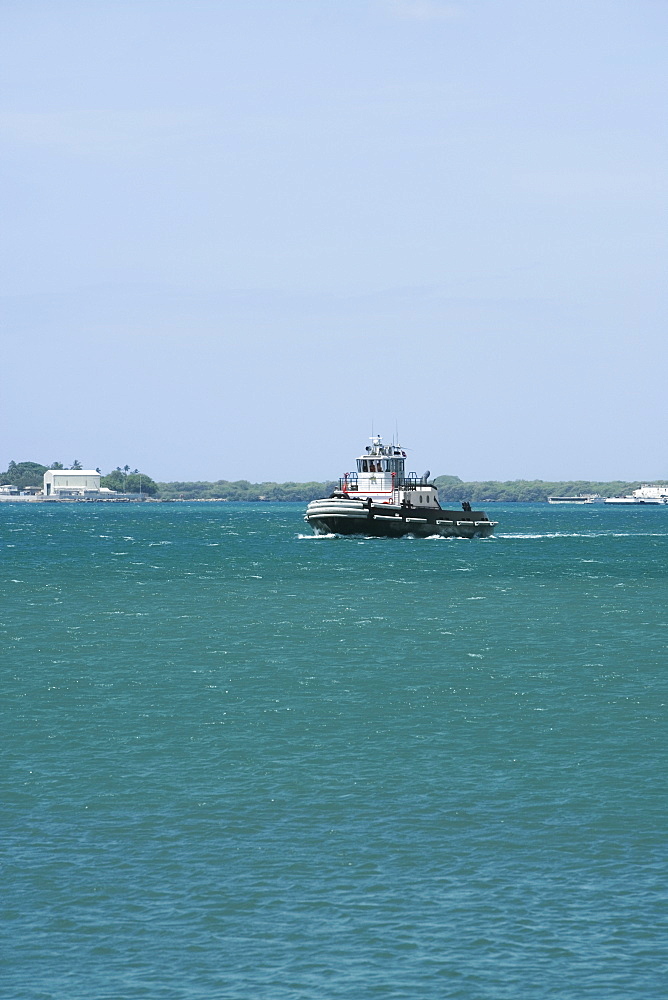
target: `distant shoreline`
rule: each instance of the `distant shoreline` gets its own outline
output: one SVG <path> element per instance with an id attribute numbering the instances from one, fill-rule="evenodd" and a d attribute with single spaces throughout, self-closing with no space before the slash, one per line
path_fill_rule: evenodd
<path id="1" fill-rule="evenodd" d="M 135 470 L 130 473 L 127 465 L 124 470 L 118 468 L 100 479 L 100 485 L 116 492 L 116 496 L 72 499 L 72 502 L 135 502 L 135 496 L 141 502 L 192 500 L 223 502 L 295 502 L 306 503 L 331 495 L 339 486 L 339 480 L 299 482 L 292 481 L 282 482 L 267 481 L 253 483 L 247 480 L 187 481 L 156 482 L 146 473 Z M 430 480 L 437 486 L 441 503 L 460 503 L 466 501 L 480 505 L 497 502 L 542 502 L 553 496 L 599 495 L 603 498 L 627 495 L 643 485 L 643 481 L 583 481 L 507 480 L 465 481 L 454 475 L 441 475 Z M 0 485 L 12 484 L 19 492 L 41 490 L 43 475 L 49 467 L 33 462 L 11 463 L 6 472 L 0 474 Z M 37 502 L 54 502 L 52 497 L 28 496 L 0 496 L 1 501 L 15 500 Z M 665 485 L 667 480 L 652 480 L 656 485 Z"/>
<path id="2" fill-rule="evenodd" d="M 489 481 L 473 481 L 465 482 L 454 476 L 437 476 L 432 480 L 438 488 L 440 501 L 461 503 L 466 500 L 477 504 L 496 502 L 545 502 L 549 496 L 589 494 L 597 494 L 605 498 L 627 494 L 642 485 L 642 481 L 545 481 L 541 480 Z M 338 481 L 298 483 L 231 481 L 220 480 L 216 482 L 157 482 L 157 497 L 161 499 L 269 502 L 306 502 L 330 495 L 339 486 Z M 658 484 L 666 481 L 654 480 Z"/>

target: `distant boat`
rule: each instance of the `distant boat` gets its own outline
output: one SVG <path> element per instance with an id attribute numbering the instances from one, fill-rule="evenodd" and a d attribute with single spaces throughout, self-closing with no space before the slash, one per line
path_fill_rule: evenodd
<path id="1" fill-rule="evenodd" d="M 602 499 L 598 494 L 581 494 L 576 496 L 552 496 L 547 498 L 549 504 L 590 504 L 598 501 Z"/>
<path id="2" fill-rule="evenodd" d="M 644 484 L 639 488 L 635 490 L 630 494 L 618 497 L 606 498 L 605 504 L 622 505 L 663 505 L 668 504 L 668 486 L 664 485 L 656 485 Z"/>
<path id="3" fill-rule="evenodd" d="M 345 474 L 330 497 L 313 501 L 307 507 L 305 518 L 316 534 L 332 534 L 395 537 L 410 535 L 421 537 L 437 535 L 448 537 L 489 537 L 498 522 L 492 521 L 481 511 L 474 511 L 468 502 L 462 503 L 462 510 L 445 510 L 440 507 L 437 488 L 429 479 L 430 473 L 426 472 L 419 478 L 415 473 L 405 474 L 405 453 L 399 445 L 384 445 L 376 434 L 364 453 L 357 458 L 356 471 Z"/>

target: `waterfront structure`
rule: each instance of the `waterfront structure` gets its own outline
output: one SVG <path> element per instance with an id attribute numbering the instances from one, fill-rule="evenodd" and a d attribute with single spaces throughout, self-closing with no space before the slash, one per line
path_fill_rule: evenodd
<path id="1" fill-rule="evenodd" d="M 95 470 L 65 469 L 50 469 L 45 472 L 43 478 L 43 495 L 57 499 L 76 498 L 80 497 L 97 496 L 102 492 L 100 485 L 101 474 Z M 104 490 L 108 493 L 112 491 Z"/>

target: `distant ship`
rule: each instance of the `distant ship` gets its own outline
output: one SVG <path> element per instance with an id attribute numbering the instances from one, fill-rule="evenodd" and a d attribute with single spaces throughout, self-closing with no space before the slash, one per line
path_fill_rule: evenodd
<path id="1" fill-rule="evenodd" d="M 641 487 L 635 490 L 629 495 L 618 497 L 606 498 L 605 504 L 622 505 L 663 505 L 668 504 L 668 486 L 664 485 L 655 485 L 643 484 Z"/>
<path id="2" fill-rule="evenodd" d="M 426 471 L 420 479 L 415 473 L 405 474 L 406 453 L 398 444 L 384 445 L 380 435 L 375 435 L 363 454 L 356 459 L 356 471 L 345 474 L 330 497 L 313 501 L 307 507 L 305 518 L 316 534 L 330 534 L 396 537 L 411 535 L 422 537 L 437 535 L 448 537 L 489 537 L 498 522 L 490 521 L 484 512 L 472 510 L 469 502 L 462 503 L 462 510 L 443 510 L 439 504 L 437 488 L 429 480 L 430 473 Z"/>
<path id="3" fill-rule="evenodd" d="M 555 504 L 589 504 L 594 503 L 602 499 L 599 495 L 593 494 L 583 494 L 575 496 L 552 496 L 547 498 L 548 503 Z"/>

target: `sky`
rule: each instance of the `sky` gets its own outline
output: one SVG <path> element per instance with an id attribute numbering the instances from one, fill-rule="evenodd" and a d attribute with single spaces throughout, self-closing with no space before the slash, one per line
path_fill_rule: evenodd
<path id="1" fill-rule="evenodd" d="M 0 0 L 1 268 L 0 461 L 81 462 L 86 467 L 136 466 L 159 480 L 327 480 L 348 471 L 373 432 L 402 439 L 414 471 L 481 479 L 668 479 L 666 380 L 668 4 L 665 0 L 12 0 Z"/>

